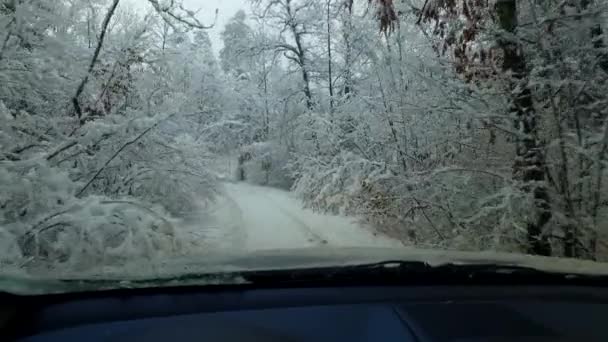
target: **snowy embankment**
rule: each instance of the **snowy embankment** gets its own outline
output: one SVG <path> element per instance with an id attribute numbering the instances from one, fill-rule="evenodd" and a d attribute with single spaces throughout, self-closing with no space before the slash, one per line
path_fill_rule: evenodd
<path id="1" fill-rule="evenodd" d="M 301 248 L 325 246 L 334 247 L 401 247 L 399 242 L 374 233 L 371 229 L 358 224 L 356 218 L 350 218 L 320 214 L 304 208 L 300 202 L 291 193 L 281 190 L 242 183 L 225 183 L 226 197 L 219 200 L 210 218 L 204 226 L 197 226 L 194 218 L 188 225 L 187 234 L 191 235 L 192 247 L 203 247 L 207 250 L 228 250 L 232 249 L 250 251 L 273 249 Z"/>

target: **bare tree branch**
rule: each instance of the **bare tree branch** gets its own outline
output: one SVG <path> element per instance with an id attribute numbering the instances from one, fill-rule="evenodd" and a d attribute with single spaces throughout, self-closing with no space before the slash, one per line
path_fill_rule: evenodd
<path id="1" fill-rule="evenodd" d="M 78 143 L 74 140 L 66 142 L 57 148 L 56 149 L 56 150 L 48 154 L 46 158 L 48 160 L 51 160 L 62 152 L 76 145 Z"/>
<path id="2" fill-rule="evenodd" d="M 160 4 L 158 0 L 147 0 L 154 8 L 163 18 L 169 25 L 173 25 L 166 16 L 170 17 L 176 21 L 189 27 L 199 29 L 209 29 L 214 27 L 216 23 L 218 15 L 219 10 L 217 8 L 215 11 L 215 15 L 213 23 L 210 25 L 205 25 L 202 23 L 195 17 L 196 13 L 192 11 L 185 9 L 181 4 L 177 6 L 175 2 L 176 1 L 172 0 L 168 6 L 164 7 Z M 183 14 L 176 13 L 176 6 L 180 11 L 185 13 L 185 15 Z M 162 15 L 164 14 L 167 16 Z"/>

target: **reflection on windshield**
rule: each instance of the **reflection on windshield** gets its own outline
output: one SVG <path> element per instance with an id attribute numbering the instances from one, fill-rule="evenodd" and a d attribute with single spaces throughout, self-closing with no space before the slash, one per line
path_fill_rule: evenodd
<path id="1" fill-rule="evenodd" d="M 6 270 L 70 272 L 140 263 L 153 264 L 168 259 L 281 249 L 367 247 L 404 250 L 416 248 L 503 252 L 602 261 L 608 259 L 608 112 L 608 49 L 606 45 L 606 4 L 602 1 L 531 2 L 507 1 L 265 0 L 229 0 L 216 11 L 201 1 L 129 0 L 6 0 L 0 3 L 0 264 Z"/>

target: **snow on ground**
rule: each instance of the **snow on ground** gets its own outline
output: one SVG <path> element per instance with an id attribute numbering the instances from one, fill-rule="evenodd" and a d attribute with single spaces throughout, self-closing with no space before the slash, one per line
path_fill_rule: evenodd
<path id="1" fill-rule="evenodd" d="M 338 247 L 397 247 L 402 246 L 398 241 L 373 233 L 371 229 L 358 224 L 356 218 L 349 218 L 316 213 L 308 209 L 304 209 L 300 201 L 293 197 L 291 193 L 277 189 L 252 185 L 245 183 L 226 183 L 225 188 L 227 197 L 214 217 L 214 227 L 207 227 L 207 237 L 215 235 L 216 248 L 235 248 L 250 251 L 273 249 L 317 247 L 321 246 Z"/>
<path id="2" fill-rule="evenodd" d="M 181 240 L 186 242 L 184 249 L 185 253 L 216 252 L 238 250 L 242 249 L 245 243 L 246 234 L 242 227 L 242 212 L 235 202 L 229 197 L 220 197 L 214 202 L 206 206 L 201 203 L 199 212 L 190 215 L 184 218 L 180 222 L 176 222 L 176 226 L 180 227 Z"/>
<path id="3" fill-rule="evenodd" d="M 321 247 L 403 247 L 400 242 L 378 234 L 374 234 L 372 229 L 357 222 L 357 218 L 328 215 L 319 213 L 303 208 L 303 204 L 288 191 L 253 185 L 246 183 L 224 182 L 225 196 L 221 197 L 209 208 L 201 208 L 200 213 L 194 213 L 179 224 L 181 233 L 190 246 L 186 247 L 186 254 L 202 252 L 223 254 L 227 252 L 247 252 L 263 250 Z M 236 173 L 236 156 L 219 157 L 213 164 L 212 171 L 222 180 L 232 179 Z"/>

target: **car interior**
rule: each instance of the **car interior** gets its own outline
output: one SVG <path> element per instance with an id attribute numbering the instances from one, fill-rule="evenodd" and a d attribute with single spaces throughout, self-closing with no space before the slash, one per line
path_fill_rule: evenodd
<path id="1" fill-rule="evenodd" d="M 247 285 L 170 287 L 164 288 L 130 289 L 34 296 L 21 296 L 6 294 L 0 295 L 0 335 L 3 341 L 45 342 L 50 341 L 265 341 L 560 341 L 608 341 L 608 288 L 598 286 L 526 285 L 444 285 L 430 286 L 309 286 L 263 287 Z"/>

